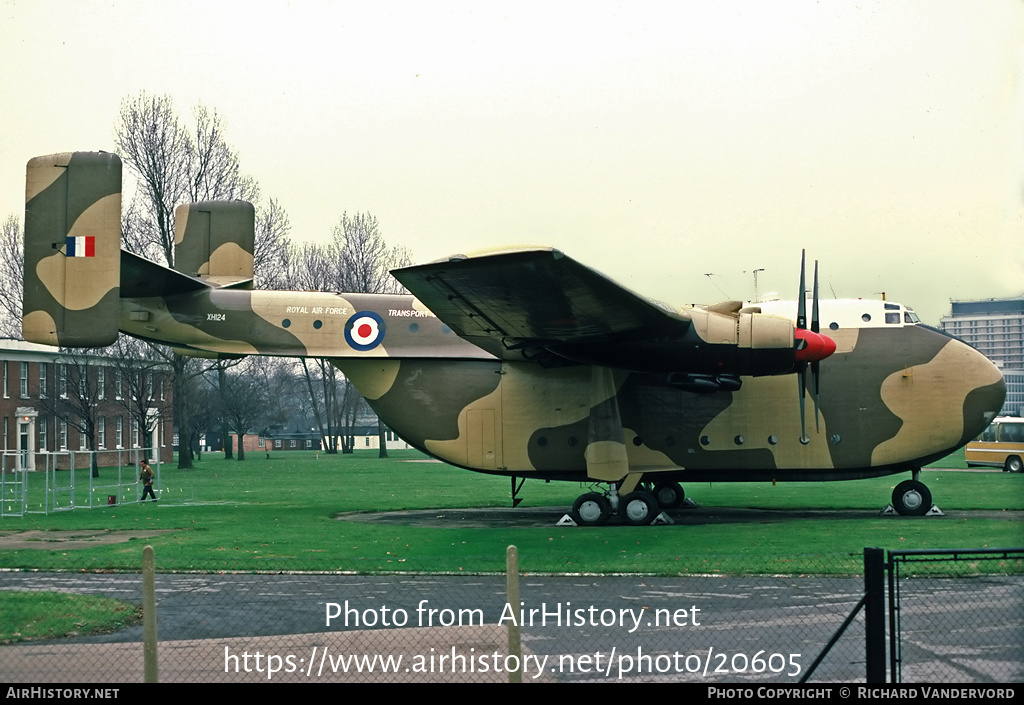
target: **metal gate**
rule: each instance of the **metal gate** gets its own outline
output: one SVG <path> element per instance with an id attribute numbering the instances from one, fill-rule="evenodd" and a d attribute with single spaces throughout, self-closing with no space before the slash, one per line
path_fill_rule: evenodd
<path id="1" fill-rule="evenodd" d="M 865 626 L 865 676 L 867 683 L 902 683 L 909 668 L 911 682 L 1020 682 L 1024 676 L 1024 548 L 888 551 L 878 548 L 864 548 L 864 595 L 800 679 L 805 683 L 863 609 Z M 888 631 L 888 659 L 886 652 L 886 631 Z"/>
<path id="2" fill-rule="evenodd" d="M 910 682 L 960 680 L 1004 682 L 1019 680 L 1024 673 L 1024 568 L 1024 549 L 964 549 L 889 551 L 886 566 L 888 573 L 889 681 L 901 684 L 907 674 Z"/>

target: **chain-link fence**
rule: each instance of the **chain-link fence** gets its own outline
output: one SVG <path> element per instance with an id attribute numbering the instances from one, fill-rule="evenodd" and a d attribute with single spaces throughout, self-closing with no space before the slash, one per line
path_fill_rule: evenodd
<path id="1" fill-rule="evenodd" d="M 1024 581 L 1021 577 L 1024 549 L 948 550 L 890 551 L 888 565 L 892 576 L 889 587 L 890 657 L 890 681 L 895 682 L 1024 682 Z"/>
<path id="2" fill-rule="evenodd" d="M 518 605 L 508 605 L 505 575 L 431 574 L 429 565 L 406 561 L 400 574 L 368 575 L 311 572 L 157 574 L 156 583 L 159 679 L 168 682 L 505 682 L 518 667 L 524 681 L 674 681 L 759 684 L 796 683 L 864 595 L 863 577 L 826 575 L 851 560 L 845 555 L 820 556 L 821 575 L 777 576 L 521 575 Z M 914 576 L 903 589 L 903 629 L 915 646 L 904 646 L 903 679 L 936 682 L 1005 682 L 1022 680 L 1021 608 L 1024 584 L 1019 557 L 1002 572 L 978 575 L 966 564 L 959 575 L 947 571 L 940 577 Z M 0 679 L 21 682 L 137 682 L 143 679 L 142 624 L 138 621 L 111 632 L 0 646 Z M 141 574 L 2 572 L 0 590 L 98 595 L 141 604 Z M 865 677 L 865 628 L 860 614 L 814 671 L 811 682 L 862 682 Z M 971 656 L 947 655 L 945 669 L 912 670 L 920 643 L 934 654 L 953 647 Z M 521 652 L 509 652 L 508 629 L 514 622 L 522 625 Z M 944 620 L 969 619 L 969 637 Z"/>

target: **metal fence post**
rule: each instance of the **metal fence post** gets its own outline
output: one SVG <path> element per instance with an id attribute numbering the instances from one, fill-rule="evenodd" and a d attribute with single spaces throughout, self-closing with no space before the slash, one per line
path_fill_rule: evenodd
<path id="1" fill-rule="evenodd" d="M 143 628 L 144 682 L 151 683 L 158 683 L 157 642 L 157 626 L 155 596 L 155 566 L 154 551 L 152 547 L 147 545 L 143 551 Z"/>
<path id="2" fill-rule="evenodd" d="M 866 682 L 871 683 L 886 683 L 885 614 L 885 589 L 884 548 L 864 548 L 864 579 L 866 598 L 865 609 L 866 645 Z"/>
<path id="3" fill-rule="evenodd" d="M 507 600 L 513 615 L 519 614 L 519 605 L 520 601 L 519 584 L 518 552 L 516 546 L 511 545 L 507 547 L 506 562 L 507 592 Z M 522 678 L 521 631 L 521 626 L 515 617 L 508 624 L 508 655 L 516 657 L 517 668 L 509 672 L 508 677 L 510 683 L 520 683 Z"/>

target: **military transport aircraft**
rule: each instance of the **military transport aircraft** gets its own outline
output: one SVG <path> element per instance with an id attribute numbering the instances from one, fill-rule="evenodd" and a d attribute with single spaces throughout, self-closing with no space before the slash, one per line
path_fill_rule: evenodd
<path id="1" fill-rule="evenodd" d="M 598 525 L 616 513 L 626 524 L 649 524 L 663 508 L 679 506 L 684 496 L 680 481 L 825 481 L 911 473 L 893 492 L 892 503 L 901 514 L 925 514 L 931 506 L 930 490 L 917 479 L 921 467 L 964 445 L 991 422 L 1006 395 L 1002 374 L 987 358 L 958 340 L 920 323 L 913 311 L 897 303 L 866 300 L 818 300 L 816 266 L 809 307 L 802 264 L 797 302 L 727 303 L 673 309 L 641 297 L 552 248 L 520 248 L 402 268 L 392 272 L 413 296 L 253 290 L 253 207 L 244 201 L 185 204 L 176 210 L 176 270 L 169 269 L 121 250 L 121 162 L 114 154 L 78 152 L 37 157 L 28 164 L 25 231 L 24 337 L 38 343 L 80 347 L 109 345 L 122 332 L 203 357 L 258 355 L 325 357 L 343 371 L 388 426 L 422 451 L 459 467 L 512 477 L 513 500 L 524 478 L 588 482 L 604 490 L 581 494 L 571 512 L 577 524 Z"/>

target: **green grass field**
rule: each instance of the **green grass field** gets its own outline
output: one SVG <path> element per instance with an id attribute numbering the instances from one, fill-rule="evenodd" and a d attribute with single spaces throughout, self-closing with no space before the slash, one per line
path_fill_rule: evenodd
<path id="1" fill-rule="evenodd" d="M 385 525 L 337 519 L 344 512 L 511 506 L 509 479 L 472 473 L 425 459 L 410 450 L 383 461 L 371 453 L 314 458 L 312 453 L 279 453 L 269 460 L 257 455 L 240 462 L 209 455 L 189 472 L 163 465 L 161 502 L 104 506 L 106 496 L 97 499 L 98 508 L 2 519 L 0 532 L 53 531 L 54 540 L 47 549 L 0 549 L 0 566 L 11 568 L 74 570 L 138 570 L 145 543 L 155 547 L 158 570 L 243 571 L 503 571 L 506 546 L 517 544 L 524 572 L 771 573 L 858 573 L 865 545 L 893 549 L 1010 547 L 1024 545 L 1024 526 L 991 512 L 1024 508 L 1024 477 L 996 472 L 960 472 L 926 469 L 922 475 L 937 504 L 951 516 L 939 518 L 887 518 L 876 515 L 888 502 L 892 487 L 909 475 L 845 482 L 817 483 L 690 483 L 685 490 L 703 507 L 716 506 L 776 510 L 751 522 L 639 527 L 613 525 L 597 528 L 557 527 L 553 525 L 581 491 L 580 484 L 527 481 L 520 494 L 524 507 L 552 507 L 550 526 L 505 528 L 423 527 Z M 83 548 L 56 541 L 68 530 L 163 530 L 167 534 Z M 786 514 L 796 509 L 865 510 L 854 517 L 802 519 Z M 76 478 L 78 504 L 84 504 L 88 476 Z M 116 475 L 116 469 L 102 469 L 101 482 Z M 42 505 L 36 484 L 30 504 Z"/>

